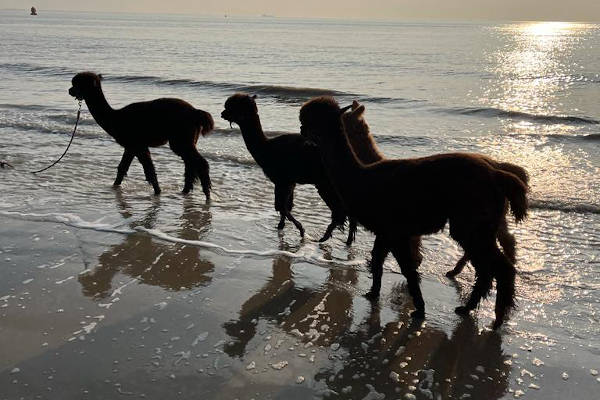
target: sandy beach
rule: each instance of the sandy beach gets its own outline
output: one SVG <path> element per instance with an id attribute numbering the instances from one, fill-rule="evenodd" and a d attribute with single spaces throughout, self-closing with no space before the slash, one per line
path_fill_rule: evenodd
<path id="1" fill-rule="evenodd" d="M 598 384 L 598 353 L 593 343 L 556 335 L 538 319 L 555 320 L 543 308 L 522 306 L 505 328 L 496 333 L 488 329 L 492 316 L 491 302 L 485 301 L 477 316 L 462 319 L 452 312 L 469 286 L 470 277 L 455 283 L 445 278 L 424 278 L 423 285 L 428 315 L 424 323 L 414 323 L 407 314 L 413 308 L 401 275 L 388 272 L 384 277 L 383 297 L 376 307 L 360 296 L 370 285 L 364 264 L 327 265 L 326 259 L 336 257 L 352 261 L 354 252 L 301 241 L 290 228 L 278 239 L 275 230 L 267 242 L 279 241 L 270 255 L 236 254 L 207 246 L 214 241 L 213 226 L 230 224 L 199 199 L 182 199 L 183 213 L 173 223 L 179 238 L 195 242 L 187 245 L 162 240 L 150 231 L 134 229 L 152 229 L 161 210 L 159 204 L 148 202 L 148 210 L 138 214 L 126 204 L 127 195 L 118 193 L 112 206 L 135 223 L 118 227 L 97 224 L 91 228 L 78 220 L 51 221 L 50 216 L 18 216 L 2 214 L 2 261 L 4 274 L 0 288 L 2 399 L 35 398 L 79 398 L 102 399 L 129 396 L 148 398 L 298 399 L 313 398 L 497 399 L 517 397 L 540 399 L 569 397 L 592 399 Z M 310 255 L 322 251 L 323 260 L 310 263 L 285 255 L 289 253 Z M 247 251 L 231 239 L 230 250 Z"/>

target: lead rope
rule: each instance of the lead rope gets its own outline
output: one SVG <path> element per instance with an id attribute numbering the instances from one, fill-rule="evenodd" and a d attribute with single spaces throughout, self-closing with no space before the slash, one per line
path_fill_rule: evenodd
<path id="1" fill-rule="evenodd" d="M 71 144 L 73 141 L 78 125 L 80 118 L 82 104 L 82 100 L 79 100 L 78 104 L 79 108 L 78 107 L 76 122 L 73 130 L 72 135 L 67 147 L 63 153 L 55 162 L 48 166 L 42 169 L 36 171 L 32 171 L 33 175 L 47 170 L 55 165 L 65 156 L 69 149 Z"/>

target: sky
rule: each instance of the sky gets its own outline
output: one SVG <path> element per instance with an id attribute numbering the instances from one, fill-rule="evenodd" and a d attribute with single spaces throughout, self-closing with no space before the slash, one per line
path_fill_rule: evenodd
<path id="1" fill-rule="evenodd" d="M 26 0 L 0 0 L 0 9 L 11 8 L 20 8 L 27 9 L 34 4 L 39 11 L 52 10 L 171 13 L 218 15 L 269 15 L 291 17 L 311 17 L 377 19 L 399 20 L 418 19 L 475 20 L 538 20 L 561 21 L 587 21 L 600 22 L 600 0 Z"/>

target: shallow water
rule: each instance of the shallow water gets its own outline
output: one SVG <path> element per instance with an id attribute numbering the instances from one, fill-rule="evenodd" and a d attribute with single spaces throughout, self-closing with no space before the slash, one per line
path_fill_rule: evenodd
<path id="1" fill-rule="evenodd" d="M 465 24 L 455 23 L 390 23 L 109 14 L 45 13 L 33 19 L 12 11 L 0 11 L 0 158 L 15 166 L 15 170 L 0 170 L 2 278 L 0 284 L 0 398 L 114 397 L 120 395 L 193 398 L 365 398 L 399 398 L 410 392 L 417 398 L 557 398 L 592 398 L 598 383 L 591 370 L 599 370 L 600 218 L 600 126 L 599 25 L 550 23 Z M 333 94 L 342 104 L 358 98 L 367 108 L 366 117 L 383 152 L 390 157 L 410 157 L 448 151 L 477 151 L 527 167 L 532 179 L 530 219 L 513 229 L 518 240 L 518 309 L 499 335 L 486 330 L 493 316 L 492 302 L 485 301 L 474 318 L 461 319 L 452 313 L 472 284 L 472 271 L 463 272 L 456 285 L 443 275 L 462 254 L 445 232 L 426 239 L 421 269 L 428 316 L 424 326 L 412 324 L 407 315 L 411 308 L 394 260 L 387 260 L 382 301 L 374 309 L 360 296 L 371 283 L 365 265 L 374 238 L 362 230 L 355 245 L 346 249 L 340 231 L 326 245 L 314 243 L 328 223 L 328 212 L 312 187 L 297 188 L 295 215 L 305 225 L 309 237 L 302 242 L 291 225 L 278 235 L 271 187 L 246 150 L 238 131 L 218 118 L 226 97 L 239 90 L 256 93 L 263 127 L 271 133 L 298 131 L 298 107 L 313 95 Z M 213 114 L 218 130 L 197 145 L 210 162 L 215 196 L 209 205 L 200 192 L 182 197 L 182 163 L 166 148 L 152 150 L 163 194 L 156 199 L 144 181 L 140 166 L 134 163 L 121 191 L 110 188 L 121 151 L 84 110 L 78 135 L 66 159 L 43 175 L 33 176 L 24 171 L 45 167 L 63 151 L 74 122 L 76 104 L 66 93 L 74 72 L 91 69 L 105 74 L 104 91 L 114 107 L 160 96 L 178 96 Z"/>

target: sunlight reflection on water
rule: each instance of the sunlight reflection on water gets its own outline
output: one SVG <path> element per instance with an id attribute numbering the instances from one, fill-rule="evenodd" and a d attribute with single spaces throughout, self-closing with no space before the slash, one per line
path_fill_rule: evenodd
<path id="1" fill-rule="evenodd" d="M 570 62 L 571 54 L 580 42 L 587 39 L 586 32 L 594 26 L 563 22 L 536 22 L 516 25 L 513 24 L 495 28 L 497 35 L 502 36 L 506 44 L 488 55 L 490 72 L 499 77 L 483 90 L 483 101 L 493 104 L 497 107 L 506 110 L 550 115 L 556 113 L 560 104 L 559 97 L 564 96 L 567 88 L 577 81 L 586 78 L 580 75 L 580 67 L 575 63 Z M 527 130 L 528 126 L 523 124 L 515 124 L 513 129 L 519 132 Z M 567 125 L 558 125 L 562 133 L 568 133 L 571 128 Z"/>

